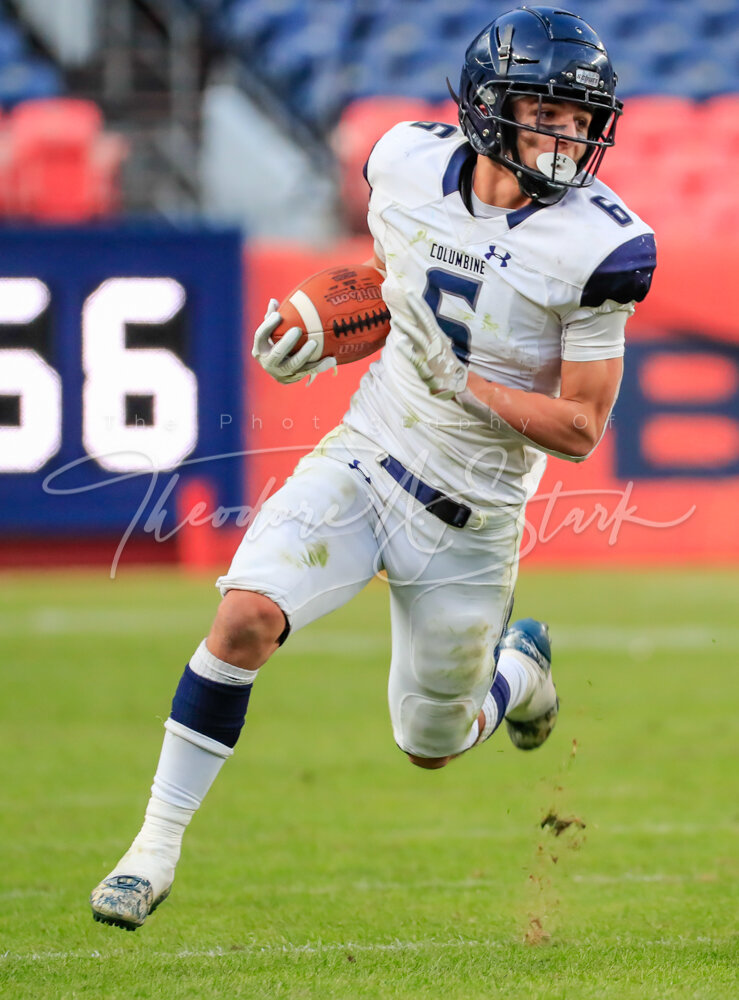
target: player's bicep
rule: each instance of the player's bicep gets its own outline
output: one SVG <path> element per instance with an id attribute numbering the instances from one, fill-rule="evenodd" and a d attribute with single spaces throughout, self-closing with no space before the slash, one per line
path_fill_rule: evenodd
<path id="1" fill-rule="evenodd" d="M 617 357 L 590 361 L 563 361 L 561 369 L 561 384 L 560 397 L 581 404 L 584 420 L 592 421 L 593 439 L 597 442 L 602 434 L 610 412 L 617 398 L 623 371 L 623 358 Z"/>

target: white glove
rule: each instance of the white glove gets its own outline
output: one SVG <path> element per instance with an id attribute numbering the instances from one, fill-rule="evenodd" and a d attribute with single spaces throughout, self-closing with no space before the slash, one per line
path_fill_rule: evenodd
<path id="1" fill-rule="evenodd" d="M 275 344 L 270 339 L 272 334 L 281 322 L 282 318 L 277 310 L 278 301 L 271 298 L 263 321 L 257 328 L 254 335 L 252 354 L 266 372 L 282 385 L 296 382 L 308 376 L 310 384 L 317 375 L 336 366 L 336 359 L 327 357 L 314 362 L 311 361 L 319 346 L 315 341 L 308 340 L 294 355 L 290 354 L 304 332 L 300 327 L 292 327 L 286 331 L 283 337 Z"/>
<path id="2" fill-rule="evenodd" d="M 400 310 L 393 317 L 393 326 L 403 334 L 398 347 L 416 369 L 432 395 L 443 400 L 451 399 L 466 388 L 469 370 L 454 354 L 451 340 L 440 328 L 433 313 L 424 300 L 414 293 L 405 293 L 404 304 L 414 317 L 414 323 L 409 323 Z"/>

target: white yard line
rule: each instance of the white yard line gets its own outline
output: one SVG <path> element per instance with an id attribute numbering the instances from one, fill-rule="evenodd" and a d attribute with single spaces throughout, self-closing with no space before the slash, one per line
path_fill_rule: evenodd
<path id="1" fill-rule="evenodd" d="M 149 951 L 148 959 L 176 959 L 226 957 L 242 954 L 313 954 L 318 955 L 336 952 L 398 952 L 431 949 L 461 949 L 483 947 L 488 949 L 507 947 L 507 942 L 462 940 L 442 941 L 429 939 L 421 940 L 363 943 L 358 942 L 315 944 L 250 944 L 240 945 L 232 949 L 183 949 L 171 952 Z M 77 959 L 103 959 L 118 958 L 129 953 L 120 949 L 102 952 L 77 949 L 70 951 L 33 952 L 25 953 L 0 952 L 0 961 L 47 961 Z"/>
<path id="2" fill-rule="evenodd" d="M 572 876 L 574 882 L 600 885 L 605 884 L 644 883 L 671 883 L 675 884 L 696 883 L 709 883 L 719 880 L 718 876 L 710 873 L 685 875 L 661 873 L 650 873 L 625 872 L 611 875 L 595 873 L 583 874 L 576 874 Z"/>
<path id="3" fill-rule="evenodd" d="M 510 949 L 511 941 L 457 939 L 445 940 L 432 939 L 380 942 L 353 942 L 290 944 L 247 944 L 228 949 L 183 949 L 176 951 L 147 951 L 147 959 L 181 960 L 211 958 L 231 958 L 242 955 L 274 954 L 279 955 L 322 955 L 334 953 L 373 953 L 481 949 Z M 8 951 L 0 952 L 0 962 L 17 963 L 65 961 L 76 959 L 106 960 L 130 956 L 130 951 L 123 949 L 113 949 L 104 951 L 76 949 L 69 951 L 57 951 L 16 953 Z M 613 940 L 615 944 L 660 947 L 677 947 L 696 944 L 721 945 L 724 940 L 705 936 L 685 937 L 680 936 L 672 938 Z"/>
<path id="4" fill-rule="evenodd" d="M 739 646 L 739 628 L 700 623 L 696 624 L 641 626 L 565 625 L 550 625 L 554 649 L 575 650 L 646 652 L 653 650 L 708 650 L 715 648 Z"/>
<path id="5" fill-rule="evenodd" d="M 193 628 L 192 615 L 177 611 L 146 608 L 69 609 L 49 606 L 30 612 L 0 613 L 0 635 L 41 636 L 123 634 L 167 634 L 179 630 L 188 631 Z M 713 646 L 739 646 L 739 628 L 701 623 L 672 626 L 608 626 L 595 624 L 569 625 L 551 623 L 550 627 L 557 650 L 629 651 L 709 649 Z M 309 652 L 370 650 L 375 651 L 389 647 L 389 636 L 370 636 L 347 631 L 323 631 L 323 625 L 294 635 L 288 648 Z M 206 628 L 209 614 L 204 608 L 202 628 Z"/>

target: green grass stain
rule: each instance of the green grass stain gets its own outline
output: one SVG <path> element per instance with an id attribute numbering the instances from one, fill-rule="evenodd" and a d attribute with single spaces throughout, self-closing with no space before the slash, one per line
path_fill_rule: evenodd
<path id="1" fill-rule="evenodd" d="M 493 321 L 490 313 L 485 313 L 482 320 L 482 328 L 487 331 L 500 335 L 500 328 L 499 324 Z"/>
<path id="2" fill-rule="evenodd" d="M 328 560 L 328 547 L 325 542 L 319 542 L 312 545 L 307 546 L 305 553 L 301 558 L 301 562 L 307 566 L 318 566 L 325 567 Z"/>
<path id="3" fill-rule="evenodd" d="M 409 245 L 413 245 L 419 242 L 423 242 L 428 241 L 428 235 L 427 231 L 423 229 L 419 229 L 416 233 L 414 237 L 410 240 Z"/>

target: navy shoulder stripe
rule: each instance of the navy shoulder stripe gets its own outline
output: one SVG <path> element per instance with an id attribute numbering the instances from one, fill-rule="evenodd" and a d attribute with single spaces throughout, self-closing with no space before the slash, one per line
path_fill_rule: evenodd
<path id="1" fill-rule="evenodd" d="M 373 145 L 363 167 L 362 174 L 370 189 L 370 193 L 372 190 L 372 186 L 369 181 L 368 174 L 369 160 L 371 157 L 379 141 L 379 138 Z"/>
<path id="2" fill-rule="evenodd" d="M 454 152 L 450 159 L 444 174 L 442 182 L 442 192 L 445 197 L 454 192 L 460 190 L 460 181 L 462 170 L 465 164 L 474 152 L 469 144 L 464 143 Z"/>
<path id="3" fill-rule="evenodd" d="M 583 291 L 581 301 L 582 306 L 598 307 L 610 299 L 624 304 L 634 301 L 642 301 L 648 293 L 656 263 L 656 246 L 653 234 L 645 234 L 624 243 L 611 253 L 595 270 L 590 277 Z"/>

